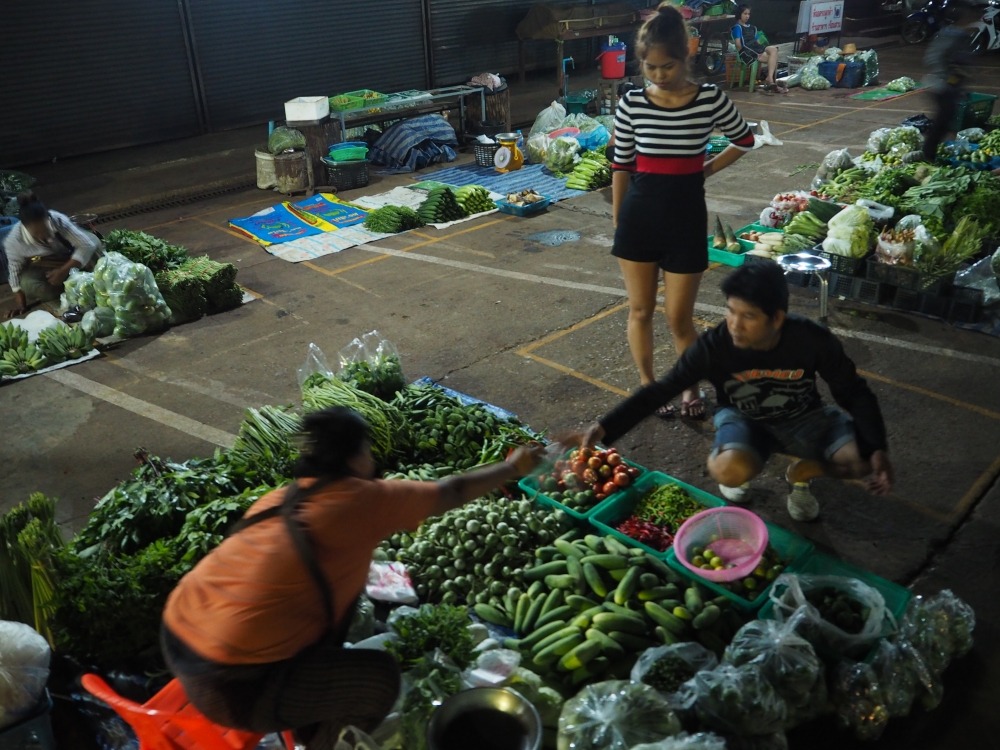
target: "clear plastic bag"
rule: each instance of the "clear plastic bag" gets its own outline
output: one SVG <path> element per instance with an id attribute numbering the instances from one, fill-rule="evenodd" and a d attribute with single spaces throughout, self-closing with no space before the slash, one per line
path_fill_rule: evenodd
<path id="1" fill-rule="evenodd" d="M 114 332 L 115 324 L 115 315 L 114 310 L 109 307 L 103 306 L 98 306 L 93 309 L 88 311 L 84 314 L 80 324 L 89 335 L 95 338 L 101 338 L 109 336 Z"/>
<path id="2" fill-rule="evenodd" d="M 156 284 L 154 276 L 147 266 L 129 261 L 122 253 L 110 252 L 99 258 L 93 273 L 96 305 L 113 308 L 115 315 L 114 336 L 129 337 L 161 330 L 168 325 L 171 313 Z"/>
<path id="3" fill-rule="evenodd" d="M 546 135 L 554 130 L 558 129 L 565 118 L 567 113 L 565 107 L 557 101 L 553 101 L 550 105 L 541 111 L 537 116 L 529 132 L 529 141 L 532 136 L 539 134 Z"/>
<path id="4" fill-rule="evenodd" d="M 835 176 L 840 172 L 854 166 L 853 158 L 846 148 L 834 150 L 828 153 L 824 158 L 820 165 L 812 182 L 812 188 L 815 189 L 824 184 L 831 178 Z"/>
<path id="5" fill-rule="evenodd" d="M 883 127 L 875 130 L 870 133 L 866 146 L 866 150 L 871 153 L 880 154 L 887 153 L 888 147 L 888 140 L 891 132 L 891 128 Z"/>
<path id="6" fill-rule="evenodd" d="M 51 650 L 45 638 L 27 624 L 11 621 L 0 621 L 0 719 L 0 728 L 16 723 L 33 711 L 42 699 L 49 674 Z"/>
<path id="7" fill-rule="evenodd" d="M 60 309 L 64 311 L 77 307 L 80 311 L 85 312 L 93 309 L 97 306 L 94 285 L 94 276 L 92 272 L 86 272 L 73 268 L 64 283 L 64 290 L 60 298 Z"/>
<path id="8" fill-rule="evenodd" d="M 883 639 L 876 645 L 870 660 L 873 669 L 882 689 L 884 703 L 891 717 L 900 717 L 908 715 L 917 696 L 923 692 L 932 691 L 934 681 L 923 659 L 915 648 L 907 639 L 900 637 L 892 639 Z"/>
<path id="9" fill-rule="evenodd" d="M 525 156 L 528 162 L 532 163 L 543 164 L 545 161 L 547 150 L 551 140 L 545 133 L 539 133 L 528 137 L 526 144 L 526 151 Z"/>
<path id="10" fill-rule="evenodd" d="M 575 696 L 565 703 L 559 718 L 557 750 L 629 750 L 638 744 L 660 741 L 681 732 L 681 723 L 669 706 L 664 696 L 652 687 L 623 680 L 612 680 L 587 685 Z"/>
<path id="11" fill-rule="evenodd" d="M 474 664 L 467 668 L 462 675 L 463 686 L 467 688 L 503 686 L 511 681 L 519 668 L 521 657 L 520 652 L 509 649 L 495 648 L 481 653 Z"/>
<path id="12" fill-rule="evenodd" d="M 887 609 L 883 596 L 879 591 L 860 580 L 852 577 L 830 575 L 799 575 L 786 573 L 777 578 L 770 593 L 775 619 L 780 622 L 791 621 L 796 632 L 812 644 L 818 653 L 859 657 L 863 657 L 879 638 L 896 630 L 892 615 Z M 860 625 L 857 632 L 849 631 L 828 620 L 811 600 L 828 591 L 853 602 L 859 611 Z"/>
<path id="13" fill-rule="evenodd" d="M 717 655 L 697 642 L 691 641 L 649 648 L 643 652 L 633 666 L 630 675 L 631 682 L 648 684 L 664 694 L 668 704 L 678 715 L 684 721 L 694 709 L 696 695 L 690 681 L 701 669 L 714 669 L 718 663 Z"/>
<path id="14" fill-rule="evenodd" d="M 758 148 L 764 145 L 777 146 L 783 145 L 782 141 L 772 134 L 769 124 L 765 119 L 758 122 L 762 133 L 754 135 L 754 149 Z"/>
<path id="15" fill-rule="evenodd" d="M 338 366 L 336 377 L 353 385 L 366 392 L 388 401 L 406 385 L 398 352 L 394 344 L 381 336 L 377 330 L 373 330 L 354 340 L 338 352 Z"/>
<path id="16" fill-rule="evenodd" d="M 864 66 L 863 86 L 872 86 L 878 84 L 879 72 L 879 62 L 876 50 L 872 49 L 868 49 L 860 52 L 853 56 L 857 61 L 861 62 Z"/>
<path id="17" fill-rule="evenodd" d="M 268 150 L 273 156 L 291 150 L 302 150 L 306 149 L 306 141 L 305 137 L 299 130 L 285 126 L 279 126 L 274 129 L 269 136 L 268 141 Z"/>
<path id="18" fill-rule="evenodd" d="M 630 750 L 727 750 L 727 744 L 725 739 L 718 735 L 710 732 L 698 732 L 693 734 L 681 733 L 658 742 L 636 745 Z"/>
<path id="19" fill-rule="evenodd" d="M 813 718 L 824 709 L 825 687 L 824 668 L 812 645 L 796 633 L 794 619 L 783 624 L 773 620 L 753 620 L 741 627 L 725 650 L 722 662 L 736 666 L 753 665 L 759 669 L 788 707 L 789 719 L 786 728 Z"/>
<path id="20" fill-rule="evenodd" d="M 348 627 L 346 642 L 355 643 L 373 637 L 375 629 L 375 612 L 374 603 L 362 593 L 357 599 L 351 621 Z"/>
<path id="21" fill-rule="evenodd" d="M 858 739 L 864 741 L 873 741 L 879 739 L 884 731 L 890 717 L 882 687 L 871 664 L 860 662 L 842 661 L 835 665 L 831 693 L 831 697 L 838 723 L 845 728 L 852 730 Z"/>
<path id="22" fill-rule="evenodd" d="M 307 348 L 307 354 L 303 365 L 297 368 L 297 375 L 298 383 L 301 389 L 309 378 L 315 374 L 327 379 L 333 378 L 334 374 L 328 363 L 325 355 L 319 346 L 311 342 Z"/>
<path id="23" fill-rule="evenodd" d="M 973 647 L 972 634 L 975 627 L 975 614 L 971 607 L 948 589 L 930 597 L 917 596 L 912 599 L 899 630 L 918 650 L 934 675 L 940 675 L 953 658 L 963 656 Z"/>
<path id="24" fill-rule="evenodd" d="M 403 563 L 395 562 L 371 561 L 366 586 L 366 594 L 373 599 L 398 604 L 417 604 L 419 599 L 413 586 L 412 581 Z"/>
<path id="25" fill-rule="evenodd" d="M 956 272 L 954 285 L 982 290 L 984 294 L 983 299 L 984 305 L 989 306 L 1000 302 L 1000 283 L 997 276 L 992 267 L 990 256 L 979 260 L 967 268 Z"/>
<path id="26" fill-rule="evenodd" d="M 731 664 L 720 664 L 714 670 L 702 670 L 691 680 L 697 693 L 696 710 L 699 721 L 706 727 L 715 731 L 740 735 L 764 735 L 783 731 L 787 718 L 787 706 L 761 671 L 754 665 L 735 666 Z"/>
<path id="27" fill-rule="evenodd" d="M 381 745 L 369 735 L 360 729 L 352 725 L 348 725 L 342 729 L 332 750 L 381 750 Z"/>
<path id="28" fill-rule="evenodd" d="M 551 142 L 547 149 L 544 163 L 546 168 L 557 174 L 562 174 L 570 172 L 579 160 L 580 143 L 575 137 L 567 136 L 560 136 Z"/>
<path id="29" fill-rule="evenodd" d="M 982 128 L 974 127 L 961 130 L 956 133 L 956 141 L 965 141 L 971 143 L 978 143 L 986 134 Z"/>

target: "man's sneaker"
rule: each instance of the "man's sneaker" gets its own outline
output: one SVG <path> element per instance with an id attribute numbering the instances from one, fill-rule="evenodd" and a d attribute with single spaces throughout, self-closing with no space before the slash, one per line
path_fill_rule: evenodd
<path id="1" fill-rule="evenodd" d="M 802 522 L 814 520 L 819 514 L 819 503 L 810 491 L 809 484 L 804 482 L 798 482 L 793 485 L 787 501 L 787 508 L 790 515 L 793 520 Z"/>
<path id="2" fill-rule="evenodd" d="M 728 501 L 739 504 L 748 501 L 748 492 L 751 484 L 747 482 L 737 487 L 731 487 L 719 484 L 720 495 Z"/>

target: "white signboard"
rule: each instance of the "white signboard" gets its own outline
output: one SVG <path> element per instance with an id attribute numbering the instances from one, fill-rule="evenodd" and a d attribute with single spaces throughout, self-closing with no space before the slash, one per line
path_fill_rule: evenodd
<path id="1" fill-rule="evenodd" d="M 814 35 L 825 34 L 833 32 L 838 32 L 842 29 L 844 0 L 815 0 L 800 3 L 796 32 Z"/>

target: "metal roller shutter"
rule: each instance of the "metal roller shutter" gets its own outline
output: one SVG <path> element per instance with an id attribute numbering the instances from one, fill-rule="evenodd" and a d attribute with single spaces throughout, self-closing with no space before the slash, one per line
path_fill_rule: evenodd
<path id="1" fill-rule="evenodd" d="M 328 95 L 364 88 L 385 92 L 426 87 L 426 77 L 422 7 L 422 0 L 397 0 L 391 3 L 374 3 L 361 0 L 301 0 L 296 3 L 248 3 L 244 0 L 190 0 L 190 17 L 193 43 L 210 130 L 219 130 L 284 118 L 283 103 L 296 96 Z"/>
<path id="2" fill-rule="evenodd" d="M 90 0 L 37 0 L 31 3 L 5 3 L 1 14 L 0 67 L 4 79 L 0 123 L 0 166 L 24 165 L 70 156 L 195 135 L 200 129 L 178 0 Z"/>

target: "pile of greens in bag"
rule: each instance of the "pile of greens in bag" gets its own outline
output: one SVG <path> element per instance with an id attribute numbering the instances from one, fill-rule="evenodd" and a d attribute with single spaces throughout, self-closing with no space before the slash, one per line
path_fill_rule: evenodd
<path id="1" fill-rule="evenodd" d="M 84 272 L 74 268 L 70 272 L 64 283 L 64 290 L 60 299 L 61 308 L 67 310 L 75 307 L 84 312 L 91 310 L 96 306 L 96 299 L 92 272 Z"/>

